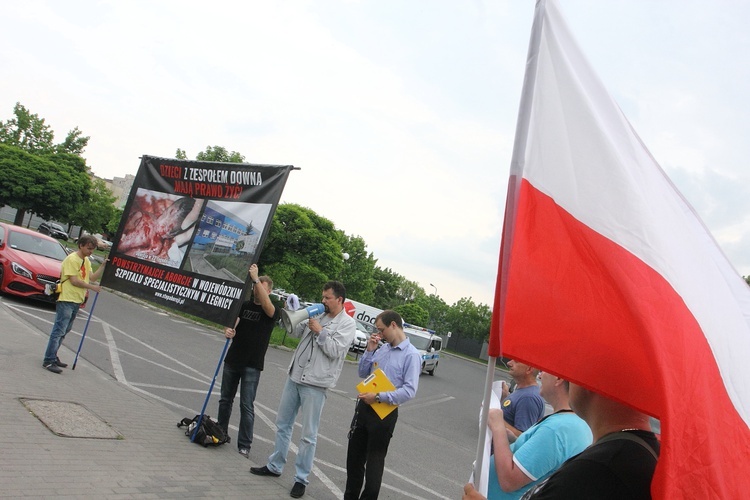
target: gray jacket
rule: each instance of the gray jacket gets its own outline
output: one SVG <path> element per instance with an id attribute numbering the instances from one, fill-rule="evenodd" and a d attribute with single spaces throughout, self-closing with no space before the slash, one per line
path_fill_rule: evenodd
<path id="1" fill-rule="evenodd" d="M 329 388 L 334 387 L 341 373 L 344 360 L 354 338 L 356 330 L 355 320 L 342 309 L 340 313 L 324 326 L 322 332 L 316 337 L 308 326 L 308 321 L 302 322 L 296 329 L 302 330 L 299 344 L 292 357 L 288 372 L 291 376 L 295 361 L 299 363 L 302 371 L 299 383 L 318 387 Z M 320 319 L 322 325 L 329 318 L 324 317 Z"/>

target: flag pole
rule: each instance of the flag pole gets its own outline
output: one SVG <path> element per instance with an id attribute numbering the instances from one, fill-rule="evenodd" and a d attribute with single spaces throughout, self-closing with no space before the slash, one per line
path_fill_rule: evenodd
<path id="1" fill-rule="evenodd" d="M 492 387 L 497 357 L 500 353 L 508 275 L 516 217 L 519 193 L 526 157 L 527 142 L 537 70 L 539 52 L 546 5 L 546 0 L 537 0 L 527 56 L 525 73 L 520 102 L 510 170 L 500 255 L 498 285 L 496 289 L 495 307 L 490 338 L 490 353 L 484 389 L 477 450 L 473 474 L 474 486 L 478 489 L 485 464 L 484 450 L 486 443 L 486 432 Z"/>
<path id="2" fill-rule="evenodd" d="M 74 361 L 72 365 L 71 370 L 75 370 L 78 359 L 82 346 L 83 342 L 84 342 L 89 325 L 92 316 L 95 308 L 97 299 L 100 292 L 95 292 L 94 300 L 93 300 L 91 308 L 89 312 L 83 332 L 76 354 Z"/>

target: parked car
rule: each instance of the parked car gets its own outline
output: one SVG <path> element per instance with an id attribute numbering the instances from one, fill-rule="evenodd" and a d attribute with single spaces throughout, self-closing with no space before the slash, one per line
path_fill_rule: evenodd
<path id="1" fill-rule="evenodd" d="M 427 371 L 430 376 L 434 376 L 434 373 L 439 361 L 442 348 L 442 338 L 436 334 L 431 330 L 406 323 L 404 323 L 404 331 L 411 343 L 418 351 L 422 359 L 422 371 Z"/>
<path id="2" fill-rule="evenodd" d="M 68 255 L 64 246 L 53 238 L 25 228 L 0 222 L 0 292 L 50 302 L 54 300 L 44 294 L 45 284 L 52 284 L 60 278 L 62 260 Z"/>
<path id="3" fill-rule="evenodd" d="M 91 234 L 83 231 L 82 235 L 88 234 L 94 237 L 97 241 L 97 249 L 103 251 L 108 250 L 112 247 L 113 243 L 104 239 L 104 238 L 100 233 Z"/>
<path id="4" fill-rule="evenodd" d="M 113 244 L 111 241 L 105 240 L 103 236 L 101 234 L 97 233 L 93 235 L 97 240 L 97 248 L 100 250 L 107 250 L 111 248 Z"/>
<path id="5" fill-rule="evenodd" d="M 51 236 L 55 238 L 67 241 L 69 237 L 68 233 L 64 230 L 62 226 L 56 223 L 52 222 L 42 222 L 37 229 L 40 233 Z"/>
<path id="6" fill-rule="evenodd" d="M 374 325 L 357 320 L 355 320 L 356 326 L 355 338 L 353 340 L 349 350 L 362 353 L 366 349 L 368 340 L 371 334 L 377 331 Z"/>

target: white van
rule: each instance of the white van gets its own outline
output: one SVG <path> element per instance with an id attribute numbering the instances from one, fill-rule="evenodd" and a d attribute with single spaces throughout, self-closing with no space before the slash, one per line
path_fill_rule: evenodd
<path id="1" fill-rule="evenodd" d="M 429 375 L 434 376 L 434 371 L 438 364 L 442 347 L 442 338 L 437 335 L 434 331 L 406 323 L 404 323 L 404 331 L 412 344 L 418 351 L 422 358 L 422 371 L 427 371 Z"/>

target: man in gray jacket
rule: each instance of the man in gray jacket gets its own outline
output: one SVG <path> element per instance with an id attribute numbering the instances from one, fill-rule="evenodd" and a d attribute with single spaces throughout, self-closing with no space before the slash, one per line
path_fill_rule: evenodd
<path id="1" fill-rule="evenodd" d="M 289 370 L 289 375 L 282 393 L 276 420 L 277 428 L 274 451 L 269 457 L 267 466 L 250 468 L 252 474 L 279 477 L 285 464 L 296 416 L 301 409 L 302 431 L 296 462 L 295 482 L 290 494 L 294 499 L 303 496 L 313 464 L 320 420 L 328 389 L 333 387 L 340 376 L 345 357 L 355 335 L 356 328 L 354 319 L 348 315 L 344 309 L 346 294 L 344 285 L 337 281 L 329 281 L 323 286 L 322 299 L 326 314 L 318 319 L 313 318 L 297 325 L 302 331 L 301 340 L 293 355 Z"/>

